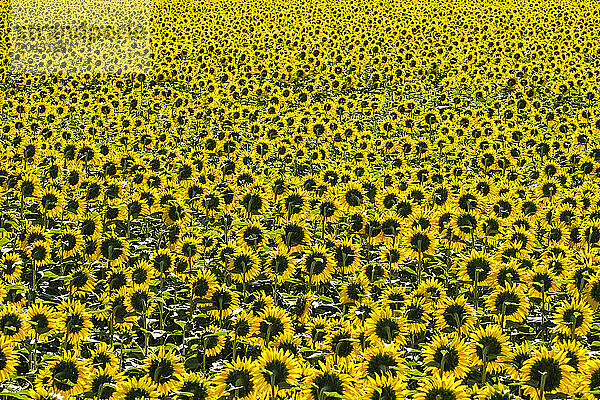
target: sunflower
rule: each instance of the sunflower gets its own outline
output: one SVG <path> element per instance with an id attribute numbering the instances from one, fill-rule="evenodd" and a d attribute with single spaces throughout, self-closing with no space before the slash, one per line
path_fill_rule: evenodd
<path id="1" fill-rule="evenodd" d="M 309 245 L 311 236 L 308 230 L 307 230 L 305 221 L 296 217 L 292 217 L 288 222 L 284 224 L 282 231 L 276 238 L 280 246 L 284 246 L 291 251 L 295 251 L 300 250 Z"/>
<path id="2" fill-rule="evenodd" d="M 101 239 L 99 244 L 100 252 L 101 257 L 107 262 L 112 265 L 120 265 L 124 263 L 127 259 L 129 255 L 129 243 L 125 240 L 115 235 L 110 234 Z"/>
<path id="3" fill-rule="evenodd" d="M 421 379 L 414 400 L 428 400 L 432 399 L 445 400 L 468 400 L 468 391 L 466 386 L 461 385 L 461 381 L 456 379 L 453 375 L 447 375 L 443 376 L 437 375 L 433 375 L 430 377 Z"/>
<path id="4" fill-rule="evenodd" d="M 582 385 L 578 389 L 579 392 L 583 392 L 583 399 L 588 400 L 593 400 L 597 398 L 597 395 L 588 392 L 595 392 L 600 390 L 600 359 L 589 359 L 583 367 L 583 373 L 584 375 L 581 383 Z"/>
<path id="5" fill-rule="evenodd" d="M 458 213 L 452 218 L 451 223 L 452 230 L 454 234 L 462 240 L 471 240 L 477 229 L 478 229 L 479 223 L 480 214 L 474 210 L 470 212 L 466 212 Z"/>
<path id="6" fill-rule="evenodd" d="M 327 348 L 331 354 L 335 355 L 337 359 L 346 360 L 355 356 L 358 349 L 358 341 L 356 337 L 356 328 L 350 321 L 347 320 L 331 325 L 328 333 L 325 338 L 325 348 Z"/>
<path id="7" fill-rule="evenodd" d="M 332 254 L 323 246 L 318 245 L 311 248 L 307 253 L 301 263 L 303 268 L 303 272 L 308 275 L 308 280 L 310 285 L 316 284 L 320 284 L 330 279 L 334 271 L 336 264 L 336 262 Z"/>
<path id="8" fill-rule="evenodd" d="M 297 188 L 287 192 L 284 197 L 280 200 L 281 210 L 284 214 L 288 220 L 293 216 L 300 214 L 308 210 L 310 202 L 310 196 L 305 190 L 300 188 Z"/>
<path id="9" fill-rule="evenodd" d="M 40 195 L 38 201 L 42 212 L 46 217 L 50 218 L 54 218 L 60 216 L 63 208 L 64 200 L 62 193 L 57 190 L 51 186 L 47 186 L 41 190 Z"/>
<path id="10" fill-rule="evenodd" d="M 239 295 L 234 291 L 225 286 L 221 285 L 216 287 L 210 296 L 207 296 L 207 313 L 214 318 L 221 319 L 225 319 L 237 308 L 239 301 Z"/>
<path id="11" fill-rule="evenodd" d="M 379 252 L 380 258 L 390 271 L 397 271 L 401 264 L 403 256 L 402 250 L 397 247 L 387 246 L 380 248 Z"/>
<path id="12" fill-rule="evenodd" d="M 153 294 L 151 293 L 147 284 L 139 285 L 135 284 L 131 287 L 128 287 L 124 295 L 125 299 L 124 303 L 127 309 L 127 312 L 143 316 L 147 318 L 151 315 L 155 308 L 156 302 L 152 301 Z"/>
<path id="13" fill-rule="evenodd" d="M 147 400 L 158 400 L 162 394 L 157 390 L 157 386 L 152 381 L 149 376 L 145 375 L 140 378 L 132 377 L 126 380 L 122 380 L 118 382 L 115 397 L 118 400 L 142 399 Z"/>
<path id="14" fill-rule="evenodd" d="M 208 400 L 210 393 L 209 381 L 200 374 L 195 372 L 185 372 L 179 376 L 180 382 L 180 389 L 174 398 L 177 400 Z"/>
<path id="15" fill-rule="evenodd" d="M 362 210 L 367 198 L 363 193 L 363 189 L 358 183 L 354 182 L 349 182 L 341 185 L 336 188 L 337 196 L 338 201 L 342 210 L 349 213 L 358 211 Z"/>
<path id="16" fill-rule="evenodd" d="M 549 299 L 551 294 L 558 291 L 558 280 L 556 276 L 548 266 L 547 264 L 536 264 L 533 268 L 528 271 L 525 278 L 529 288 L 528 292 L 529 298 L 540 299 L 544 298 Z"/>
<path id="17" fill-rule="evenodd" d="M 347 282 L 343 283 L 340 292 L 340 301 L 344 304 L 353 304 L 360 303 L 364 297 L 368 297 L 369 286 L 369 282 L 366 278 L 361 275 L 354 275 Z"/>
<path id="18" fill-rule="evenodd" d="M 387 345 L 381 342 L 368 347 L 362 356 L 362 360 L 359 365 L 362 375 L 374 378 L 377 376 L 389 376 L 393 377 L 399 381 L 405 381 L 405 361 L 400 355 L 400 348 L 397 344 Z"/>
<path id="19" fill-rule="evenodd" d="M 147 285 L 153 282 L 156 277 L 156 270 L 152 268 L 148 260 L 140 259 L 136 261 L 131 269 L 127 269 L 127 280 L 132 282 L 135 285 Z"/>
<path id="20" fill-rule="evenodd" d="M 590 281 L 586 286 L 585 294 L 585 298 L 587 302 L 593 310 L 598 310 L 600 307 L 600 273 L 596 273 L 591 279 Z"/>
<path id="21" fill-rule="evenodd" d="M 228 270 L 233 281 L 243 283 L 249 282 L 255 279 L 259 274 L 261 270 L 260 262 L 255 251 L 250 248 L 245 246 L 239 247 L 228 261 Z"/>
<path id="22" fill-rule="evenodd" d="M 328 359 L 325 363 L 319 361 L 319 368 L 310 370 L 307 379 L 307 384 L 302 395 L 302 399 L 307 400 L 333 400 L 346 397 L 351 399 L 356 394 L 352 385 L 352 378 L 349 374 L 339 371 L 334 366 L 332 360 Z"/>
<path id="23" fill-rule="evenodd" d="M 201 303 L 201 306 L 207 305 L 209 299 L 217 287 L 217 278 L 209 269 L 206 268 L 199 270 L 194 274 L 193 274 L 190 280 L 190 288 L 191 298 L 195 300 L 199 299 Z"/>
<path id="24" fill-rule="evenodd" d="M 91 352 L 90 358 L 89 358 L 91 367 L 95 369 L 118 370 L 119 368 L 119 360 L 113 350 L 115 349 L 109 348 L 108 344 L 104 342 L 99 342 Z"/>
<path id="25" fill-rule="evenodd" d="M 18 364 L 18 354 L 15 348 L 14 342 L 4 337 L 0 337 L 0 381 L 4 382 L 8 380 L 10 376 L 16 373 L 16 367 Z"/>
<path id="26" fill-rule="evenodd" d="M 360 262 L 360 255 L 358 251 L 358 246 L 354 244 L 348 239 L 341 240 L 332 249 L 334 264 L 336 270 L 344 275 L 350 274 L 356 271 Z"/>
<path id="27" fill-rule="evenodd" d="M 399 285 L 395 285 L 389 287 L 384 291 L 382 301 L 384 307 L 389 308 L 392 312 L 397 313 L 403 309 L 408 299 L 408 296 L 404 287 Z"/>
<path id="28" fill-rule="evenodd" d="M 66 341 L 72 344 L 76 344 L 80 341 L 86 339 L 89 335 L 93 327 L 90 317 L 85 305 L 76 300 L 65 300 L 58 306 L 57 311 L 59 318 L 57 325 L 60 332 L 65 334 Z"/>
<path id="29" fill-rule="evenodd" d="M 255 249 L 266 241 L 266 236 L 267 230 L 257 219 L 248 225 L 243 227 L 239 230 L 237 235 L 239 242 L 244 243 L 249 247 Z"/>
<path id="30" fill-rule="evenodd" d="M 556 311 L 553 318 L 556 325 L 554 331 L 563 335 L 578 336 L 584 336 L 590 331 L 593 318 L 593 312 L 589 304 L 587 304 L 584 300 L 573 298 L 569 301 L 563 301 Z"/>
<path id="31" fill-rule="evenodd" d="M 480 327 L 471 334 L 471 341 L 475 348 L 473 352 L 473 356 L 474 365 L 482 365 L 485 370 L 493 373 L 501 371 L 504 368 L 503 365 L 510 355 L 509 338 L 503 332 L 500 326 L 494 324 L 490 324 L 484 327 Z"/>
<path id="32" fill-rule="evenodd" d="M 28 250 L 28 256 L 37 267 L 42 267 L 47 265 L 51 263 L 51 251 L 49 243 L 41 240 L 38 240 L 31 244 Z"/>
<path id="33" fill-rule="evenodd" d="M 6 283 L 11 284 L 16 284 L 21 281 L 21 277 L 23 270 L 23 262 L 20 256 L 15 252 L 8 252 L 3 255 L 0 259 L 0 272 L 2 280 Z"/>
<path id="34" fill-rule="evenodd" d="M 28 334 L 28 325 L 25 320 L 25 316 L 22 311 L 21 307 L 14 305 L 5 305 L 0 311 L 0 338 L 13 341 L 19 341 L 24 339 Z"/>
<path id="35" fill-rule="evenodd" d="M 264 349 L 258 359 L 256 367 L 260 373 L 256 382 L 256 390 L 261 394 L 261 398 L 273 398 L 284 397 L 289 393 L 293 393 L 293 388 L 297 383 L 300 376 L 300 367 L 298 361 L 290 353 L 274 349 Z"/>
<path id="36" fill-rule="evenodd" d="M 226 363 L 221 371 L 215 377 L 213 381 L 215 385 L 213 395 L 216 399 L 225 396 L 240 400 L 247 400 L 254 399 L 257 389 L 256 382 L 260 382 L 260 374 L 255 363 L 246 358 L 239 358 L 231 362 Z"/>
<path id="37" fill-rule="evenodd" d="M 177 356 L 172 353 L 172 351 L 166 352 L 164 347 L 162 345 L 158 350 L 158 352 L 153 353 L 144 360 L 144 368 L 150 381 L 154 384 L 158 392 L 162 395 L 167 395 L 171 392 L 179 389 L 181 383 L 178 378 L 184 371 L 183 361 Z"/>
<path id="38" fill-rule="evenodd" d="M 466 342 L 457 335 L 444 334 L 434 337 L 430 343 L 426 344 L 423 351 L 423 363 L 427 366 L 426 369 L 432 373 L 450 374 L 460 379 L 465 378 L 469 369 L 473 362 L 473 355 L 472 348 L 465 343 Z"/>
<path id="39" fill-rule="evenodd" d="M 406 321 L 406 325 L 409 333 L 414 334 L 419 334 L 425 331 L 430 323 L 433 311 L 433 308 L 429 302 L 424 298 L 413 296 L 406 304 L 403 311 L 403 315 Z"/>
<path id="40" fill-rule="evenodd" d="M 470 254 L 458 262 L 457 273 L 461 280 L 480 286 L 486 286 L 491 282 L 492 271 L 497 268 L 497 263 L 494 258 L 489 256 L 483 251 L 479 251 L 471 250 Z"/>
<path id="41" fill-rule="evenodd" d="M 291 334 L 293 330 L 290 317 L 286 311 L 276 306 L 269 306 L 257 315 L 258 328 L 258 336 L 263 340 L 265 345 L 268 345 L 272 340 L 277 340 L 280 335 Z"/>
<path id="42" fill-rule="evenodd" d="M 201 352 L 198 354 L 203 356 L 212 357 L 219 355 L 224 348 L 226 343 L 226 337 L 223 333 L 217 326 L 211 325 L 201 333 L 199 337 L 200 345 L 198 348 Z"/>
<path id="43" fill-rule="evenodd" d="M 254 315 L 250 312 L 245 311 L 241 311 L 232 318 L 231 325 L 231 329 L 234 335 L 238 339 L 249 339 L 253 337 L 258 334 L 259 330 L 259 325 L 258 321 Z"/>
<path id="44" fill-rule="evenodd" d="M 582 343 L 578 341 L 574 340 L 568 340 L 562 341 L 557 338 L 554 343 L 557 348 L 565 352 L 568 360 L 567 363 L 570 367 L 572 367 L 575 374 L 579 374 L 582 372 L 583 366 L 589 359 L 586 349 Z"/>
<path id="45" fill-rule="evenodd" d="M 94 278 L 92 275 L 89 267 L 80 267 L 68 275 L 70 279 L 66 285 L 68 286 L 69 292 L 73 297 L 82 297 L 93 290 L 94 284 Z"/>
<path id="46" fill-rule="evenodd" d="M 405 398 L 405 386 L 402 382 L 391 376 L 388 375 L 384 376 L 378 375 L 374 377 L 367 377 L 367 379 L 362 386 L 362 394 L 361 398 L 376 400 L 400 400 Z"/>
<path id="47" fill-rule="evenodd" d="M 480 389 L 477 395 L 477 400 L 490 400 L 499 399 L 514 400 L 518 400 L 517 396 L 511 393 L 510 388 L 505 385 L 501 383 L 494 385 L 490 385 L 489 382 L 486 386 Z"/>
<path id="48" fill-rule="evenodd" d="M 44 341 L 51 335 L 56 328 L 56 322 L 59 317 L 51 305 L 47 305 L 39 302 L 28 307 L 25 319 L 29 327 L 28 331 L 38 340 Z"/>
<path id="49" fill-rule="evenodd" d="M 500 286 L 496 287 L 486 301 L 487 306 L 490 312 L 494 314 L 495 320 L 502 325 L 502 329 L 506 321 L 521 322 L 525 320 L 529 306 L 529 301 L 526 295 L 526 287 L 521 284 L 508 284 L 505 286 Z"/>
<path id="50" fill-rule="evenodd" d="M 433 277 L 421 282 L 414 293 L 415 296 L 423 299 L 431 305 L 436 306 L 440 299 L 442 299 L 446 293 L 446 290 L 442 282 L 437 279 Z"/>
<path id="51" fill-rule="evenodd" d="M 410 231 L 403 234 L 404 242 L 406 247 L 403 250 L 405 256 L 414 259 L 422 260 L 424 255 L 434 255 L 437 245 L 437 240 L 433 232 L 428 229 L 423 229 L 420 227 L 412 228 Z"/>
<path id="52" fill-rule="evenodd" d="M 388 307 L 373 311 L 370 318 L 365 323 L 365 329 L 369 336 L 369 340 L 373 343 L 383 343 L 388 345 L 392 343 L 405 344 L 406 340 L 405 336 L 406 330 L 406 322 L 404 318 L 398 317 L 394 317 L 392 311 Z"/>
<path id="53" fill-rule="evenodd" d="M 203 247 L 200 241 L 193 235 L 182 235 L 176 243 L 175 247 L 175 251 L 186 259 L 190 270 L 195 261 L 202 257 L 202 251 Z"/>
<path id="54" fill-rule="evenodd" d="M 117 387 L 118 383 L 123 381 L 125 378 L 123 373 L 111 368 L 97 368 L 92 371 L 89 391 L 94 395 L 93 400 L 99 400 L 101 399 L 106 400 L 116 398 Z"/>
<path id="55" fill-rule="evenodd" d="M 438 328 L 444 332 L 451 332 L 456 331 L 463 335 L 470 333 L 475 325 L 476 321 L 474 308 L 468 303 L 464 295 L 462 295 L 455 299 L 448 297 L 443 298 L 439 306 L 436 311 L 436 319 Z"/>
<path id="56" fill-rule="evenodd" d="M 556 348 L 549 350 L 543 346 L 538 353 L 523 363 L 523 375 L 525 383 L 524 389 L 524 393 L 534 400 L 542 400 L 546 398 L 546 395 L 558 393 L 569 394 L 573 373 L 573 369 L 568 365 L 567 360 L 566 353 Z"/>
<path id="57" fill-rule="evenodd" d="M 268 255 L 263 266 L 265 275 L 272 281 L 279 285 L 289 280 L 294 275 L 297 270 L 297 266 L 296 261 L 287 250 L 285 247 L 279 247 Z"/>
<path id="58" fill-rule="evenodd" d="M 83 360 L 79 358 L 72 352 L 64 352 L 63 354 L 48 362 L 45 369 L 49 374 L 49 387 L 54 391 L 65 397 L 76 396 L 82 394 L 89 388 L 90 380 L 90 369 Z"/>
<path id="59" fill-rule="evenodd" d="M 92 214 L 88 214 L 84 216 L 79 221 L 79 231 L 81 235 L 87 239 L 98 239 L 102 233 L 102 223 L 98 214 L 96 213 Z"/>

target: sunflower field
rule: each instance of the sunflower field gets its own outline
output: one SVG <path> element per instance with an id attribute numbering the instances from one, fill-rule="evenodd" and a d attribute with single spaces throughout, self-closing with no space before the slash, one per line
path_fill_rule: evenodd
<path id="1" fill-rule="evenodd" d="M 600 399 L 600 3 L 596 0 L 569 1 L 363 0 L 157 0 L 141 5 L 119 0 L 51 1 L 5 0 L 0 13 L 0 320 L 0 399 L 206 400 L 485 400 Z M 70 42 L 85 12 L 93 16 L 82 41 Z M 113 25 L 134 15 L 138 17 L 118 39 Z"/>

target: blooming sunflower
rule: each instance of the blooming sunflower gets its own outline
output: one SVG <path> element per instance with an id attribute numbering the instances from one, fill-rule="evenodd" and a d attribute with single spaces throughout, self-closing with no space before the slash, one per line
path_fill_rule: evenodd
<path id="1" fill-rule="evenodd" d="M 472 348 L 465 343 L 459 336 L 450 334 L 443 334 L 434 337 L 430 343 L 426 344 L 423 351 L 423 362 L 426 366 L 426 370 L 436 373 L 447 374 L 453 375 L 459 379 L 466 377 L 468 370 L 472 364 L 473 355 Z"/>
<path id="2" fill-rule="evenodd" d="M 361 398 L 376 400 L 400 400 L 405 398 L 405 386 L 402 381 L 388 375 L 383 376 L 378 375 L 374 377 L 367 377 L 367 379 L 362 386 L 362 394 Z"/>
<path id="3" fill-rule="evenodd" d="M 148 400 L 158 400 L 161 395 L 156 386 L 151 380 L 148 375 L 145 375 L 140 378 L 132 377 L 128 379 L 120 381 L 117 385 L 117 389 L 114 397 L 118 400 L 143 399 Z"/>
<path id="4" fill-rule="evenodd" d="M 62 211 L 62 207 L 64 202 L 64 198 L 61 192 L 51 186 L 49 186 L 42 189 L 38 200 L 40 208 L 42 212 L 46 217 L 51 218 L 59 217 Z"/>
<path id="5" fill-rule="evenodd" d="M 471 250 L 470 254 L 458 262 L 457 272 L 461 280 L 471 283 L 474 285 L 485 286 L 489 284 L 492 275 L 492 271 L 497 268 L 497 263 L 495 259 L 489 256 L 483 251 Z"/>
<path id="6" fill-rule="evenodd" d="M 198 346 L 198 350 L 200 350 L 202 356 L 212 357 L 220 354 L 224 347 L 226 342 L 226 337 L 223 333 L 217 326 L 211 325 L 200 334 L 200 346 Z"/>
<path id="7" fill-rule="evenodd" d="M 597 398 L 597 395 L 588 392 L 594 392 L 600 390 L 600 359 L 589 359 L 583 367 L 584 376 L 581 383 L 581 387 L 579 389 L 580 392 L 584 392 L 582 398 L 586 400 L 593 400 Z"/>
<path id="8" fill-rule="evenodd" d="M 264 264 L 264 273 L 270 280 L 278 284 L 282 284 L 291 278 L 295 273 L 297 269 L 296 261 L 284 247 L 280 247 L 268 255 Z"/>
<path id="9" fill-rule="evenodd" d="M 225 286 L 222 285 L 215 288 L 213 292 L 207 298 L 207 313 L 214 318 L 222 319 L 226 318 L 237 308 L 239 301 L 239 295 L 234 291 Z"/>
<path id="10" fill-rule="evenodd" d="M 147 357 L 144 362 L 144 368 L 148 375 L 147 376 L 161 395 L 167 395 L 174 390 L 178 390 L 181 384 L 180 380 L 178 378 L 184 371 L 183 361 L 177 356 L 172 353 L 172 351 L 166 352 L 165 348 L 161 346 L 158 351 Z"/>
<path id="11" fill-rule="evenodd" d="M 432 318 L 433 308 L 429 302 L 425 298 L 414 296 L 407 302 L 403 311 L 403 315 L 405 319 L 408 332 L 412 334 L 419 334 L 426 330 Z"/>
<path id="12" fill-rule="evenodd" d="M 504 327 L 505 321 L 521 322 L 525 320 L 529 306 L 529 302 L 526 293 L 526 287 L 521 284 L 508 284 L 505 286 L 496 287 L 496 288 L 487 299 L 486 303 L 489 311 L 494 314 L 494 319 Z"/>
<path id="13" fill-rule="evenodd" d="M 208 300 L 216 289 L 217 287 L 217 278 L 209 269 L 205 268 L 197 271 L 192 276 L 190 280 L 190 292 L 193 299 L 199 299 L 201 303 L 201 306 L 207 305 Z"/>
<path id="14" fill-rule="evenodd" d="M 29 327 L 29 332 L 38 340 L 46 340 L 53 332 L 56 328 L 56 321 L 58 320 L 58 316 L 52 306 L 39 302 L 28 307 L 25 319 Z"/>
<path id="15" fill-rule="evenodd" d="M 51 251 L 49 243 L 41 240 L 37 240 L 31 244 L 28 250 L 28 256 L 37 267 L 42 267 L 50 264 L 52 260 L 51 255 Z"/>
<path id="16" fill-rule="evenodd" d="M 125 379 L 124 374 L 112 368 L 97 368 L 92 371 L 89 391 L 94 395 L 93 400 L 107 400 L 116 398 L 117 385 Z"/>
<path id="17" fill-rule="evenodd" d="M 287 352 L 276 349 L 264 349 L 261 353 L 256 366 L 259 372 L 256 382 L 256 389 L 263 399 L 271 397 L 272 398 L 284 397 L 289 393 L 293 393 L 293 388 L 297 383 L 300 376 L 300 367 L 297 359 Z"/>
<path id="18" fill-rule="evenodd" d="M 179 378 L 181 382 L 179 390 L 175 397 L 176 400 L 208 400 L 210 393 L 209 381 L 200 374 L 193 372 L 192 373 L 184 372 Z"/>
<path id="19" fill-rule="evenodd" d="M 503 365 L 510 355 L 509 338 L 503 332 L 500 326 L 494 324 L 490 324 L 484 327 L 480 327 L 471 334 L 471 341 L 475 348 L 473 352 L 474 356 L 473 359 L 475 365 L 482 365 L 485 371 L 498 372 L 503 369 Z"/>
<path id="20" fill-rule="evenodd" d="M 559 393 L 568 394 L 571 384 L 573 369 L 568 365 L 567 360 L 566 353 L 558 349 L 549 350 L 543 346 L 538 353 L 523 363 L 523 373 L 525 384 L 524 389 L 524 393 L 534 400 L 541 400 L 546 398 L 545 396 L 549 394 Z"/>
<path id="21" fill-rule="evenodd" d="M 90 314 L 86 308 L 86 306 L 77 300 L 70 299 L 63 302 L 58 306 L 57 310 L 59 317 L 57 324 L 59 332 L 64 333 L 67 341 L 72 344 L 75 344 L 88 337 L 93 327 L 90 317 Z"/>
<path id="22" fill-rule="evenodd" d="M 266 346 L 273 340 L 277 340 L 280 335 L 291 334 L 293 330 L 290 317 L 286 311 L 276 306 L 269 306 L 257 315 L 258 327 L 258 335 L 264 342 Z"/>
<path id="23" fill-rule="evenodd" d="M 569 301 L 564 301 L 557 309 L 554 315 L 554 322 L 557 324 L 554 330 L 559 333 L 564 335 L 579 336 L 584 336 L 590 331 L 593 318 L 593 312 L 589 304 L 588 304 L 582 299 L 573 298 Z"/>
<path id="24" fill-rule="evenodd" d="M 373 345 L 367 348 L 363 355 L 362 361 L 359 365 L 362 375 L 372 377 L 389 375 L 402 382 L 405 378 L 405 364 L 404 360 L 400 355 L 400 348 L 397 344 L 387 345 L 381 342 Z"/>
<path id="25" fill-rule="evenodd" d="M 310 244 L 310 239 L 311 235 L 307 229 L 305 221 L 294 216 L 283 226 L 282 231 L 276 238 L 280 246 L 283 246 L 291 251 L 301 250 L 302 249 Z"/>
<path id="26" fill-rule="evenodd" d="M 255 251 L 250 248 L 242 245 L 240 248 L 236 249 L 235 253 L 229 258 L 228 267 L 232 280 L 237 282 L 244 283 L 249 282 L 256 278 L 260 272 L 261 268 L 260 262 Z"/>
<path id="27" fill-rule="evenodd" d="M 215 377 L 213 382 L 216 385 L 213 390 L 213 397 L 220 398 L 223 396 L 233 396 L 233 398 L 240 400 L 249 400 L 254 398 L 257 390 L 257 384 L 260 380 L 260 373 L 255 363 L 246 358 L 239 358 L 231 362 L 226 363 L 224 367 Z"/>
<path id="28" fill-rule="evenodd" d="M 22 308 L 17 305 L 8 305 L 0 310 L 0 338 L 13 341 L 19 341 L 24 339 L 28 333 L 28 325 L 25 320 Z"/>
<path id="29" fill-rule="evenodd" d="M 332 250 L 334 263 L 336 271 L 337 271 L 345 275 L 353 273 L 357 269 L 360 262 L 360 255 L 358 251 L 358 247 L 348 239 L 344 239 L 335 245 Z"/>
<path id="30" fill-rule="evenodd" d="M 124 263 L 127 259 L 129 255 L 129 243 L 125 240 L 113 234 L 109 234 L 102 238 L 99 244 L 100 252 L 101 257 L 107 262 L 112 265 L 120 265 Z"/>
<path id="31" fill-rule="evenodd" d="M 15 252 L 9 252 L 0 257 L 0 273 L 1 279 L 5 282 L 9 284 L 16 284 L 20 282 L 23 269 L 23 262 L 20 256 Z"/>
<path id="32" fill-rule="evenodd" d="M 406 322 L 404 318 L 400 317 L 394 317 L 392 311 L 388 308 L 383 308 L 374 311 L 369 319 L 365 323 L 365 328 L 371 342 L 374 343 L 383 343 L 388 345 L 392 343 L 402 344 L 406 344 L 405 332 L 406 334 Z"/>
<path id="33" fill-rule="evenodd" d="M 47 363 L 45 370 L 49 372 L 49 387 L 54 391 L 65 397 L 76 396 L 83 393 L 89 388 L 90 380 L 90 369 L 83 360 L 79 358 L 72 352 L 66 352 Z"/>
<path id="34" fill-rule="evenodd" d="M 476 321 L 474 308 L 468 303 L 464 295 L 462 295 L 455 299 L 448 297 L 443 298 L 440 305 L 436 310 L 436 321 L 439 329 L 440 329 L 444 332 L 448 331 L 449 332 L 457 331 L 462 335 L 468 334 L 474 328 Z"/>
<path id="35" fill-rule="evenodd" d="M 337 198 L 342 209 L 348 213 L 356 211 L 360 211 L 362 207 L 366 200 L 366 196 L 364 195 L 361 187 L 358 183 L 354 182 L 349 182 L 337 187 Z"/>
<path id="36" fill-rule="evenodd" d="M 305 387 L 302 397 L 303 400 L 334 400 L 343 397 L 353 398 L 356 394 L 352 382 L 352 377 L 348 374 L 340 371 L 334 366 L 332 361 L 329 359 L 324 363 L 319 360 L 319 369 L 312 368 L 306 378 L 308 383 Z"/>
<path id="37" fill-rule="evenodd" d="M 15 343 L 12 341 L 4 337 L 0 337 L 0 381 L 7 381 L 10 375 L 14 374 L 16 371 L 16 367 L 18 363 L 18 354 L 15 348 Z"/>
<path id="38" fill-rule="evenodd" d="M 302 261 L 303 271 L 308 275 L 310 284 L 320 284 L 328 280 L 332 276 L 336 263 L 332 255 L 325 247 L 317 245 L 309 250 Z"/>
<path id="39" fill-rule="evenodd" d="M 417 394 L 414 397 L 415 400 L 428 400 L 432 399 L 449 400 L 467 400 L 468 398 L 466 386 L 461 385 L 461 381 L 456 379 L 453 375 L 447 375 L 443 376 L 437 375 L 433 375 L 430 377 L 421 379 L 417 390 Z"/>

